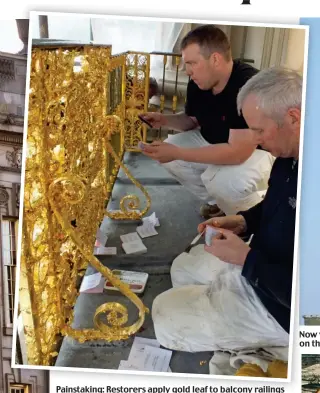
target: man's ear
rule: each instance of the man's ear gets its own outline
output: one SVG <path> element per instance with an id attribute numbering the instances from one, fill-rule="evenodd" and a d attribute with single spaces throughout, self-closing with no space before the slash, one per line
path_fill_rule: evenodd
<path id="1" fill-rule="evenodd" d="M 221 62 L 221 54 L 220 54 L 217 52 L 213 52 L 210 56 L 210 63 L 211 65 L 216 67 L 217 65 L 218 67 Z"/>
<path id="2" fill-rule="evenodd" d="M 299 124 L 300 126 L 301 120 L 301 110 L 297 108 L 290 108 L 288 111 L 289 121 L 290 119 L 290 124 L 295 125 Z"/>

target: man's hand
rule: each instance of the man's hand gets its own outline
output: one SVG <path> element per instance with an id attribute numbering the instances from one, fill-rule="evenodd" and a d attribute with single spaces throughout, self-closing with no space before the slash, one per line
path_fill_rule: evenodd
<path id="1" fill-rule="evenodd" d="M 151 124 L 153 128 L 158 128 L 163 127 L 167 125 L 167 121 L 166 117 L 162 113 L 156 112 L 147 112 L 140 115 Z"/>
<path id="2" fill-rule="evenodd" d="M 179 154 L 180 148 L 177 146 L 164 142 L 154 141 L 156 142 L 154 142 L 150 144 L 144 144 L 141 146 L 142 152 L 145 155 L 151 158 L 160 162 L 161 163 L 165 163 L 173 161 L 177 159 Z"/>
<path id="3" fill-rule="evenodd" d="M 227 229 L 231 231 L 236 234 L 240 234 L 245 232 L 247 227 L 246 222 L 243 216 L 239 215 L 228 215 L 230 216 L 212 218 L 198 225 L 198 233 L 202 233 L 207 225 L 214 226 L 212 227 L 218 228 L 222 228 Z"/>
<path id="4" fill-rule="evenodd" d="M 247 244 L 231 231 L 223 229 L 219 229 L 220 234 L 213 238 L 211 246 L 205 246 L 205 250 L 225 262 L 236 265 L 243 266 L 244 264 L 250 248 Z"/>

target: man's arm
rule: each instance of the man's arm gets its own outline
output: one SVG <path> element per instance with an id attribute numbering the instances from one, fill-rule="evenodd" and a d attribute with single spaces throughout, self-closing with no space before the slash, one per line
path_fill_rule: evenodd
<path id="1" fill-rule="evenodd" d="M 285 266 L 281 261 L 274 260 L 274 257 L 271 262 L 261 251 L 255 249 L 251 249 L 248 254 L 241 274 L 256 287 L 261 288 L 261 290 L 265 290 L 275 297 L 281 304 L 290 309 L 291 303 L 292 281 L 292 265 Z"/>
<path id="2" fill-rule="evenodd" d="M 228 143 L 223 143 L 197 148 L 179 148 L 177 159 L 190 162 L 194 162 L 207 164 L 226 165 L 238 165 L 246 161 L 253 153 L 257 146 L 254 142 L 253 132 L 249 129 L 237 129 L 235 130 L 230 130 L 229 139 Z"/>
<path id="3" fill-rule="evenodd" d="M 257 248 L 252 248 L 230 230 L 219 228 L 218 231 L 220 234 L 213 238 L 210 246 L 205 245 L 204 249 L 208 252 L 214 255 L 223 261 L 232 264 L 242 266 L 242 275 L 250 282 L 253 287 L 258 288 L 265 293 L 268 297 L 277 299 L 279 303 L 283 304 L 285 307 L 290 308 L 291 302 L 292 278 L 292 269 L 293 257 L 288 261 L 283 260 L 283 256 L 272 256 L 272 259 L 264 252 Z"/>
<path id="4" fill-rule="evenodd" d="M 198 127 L 199 127 L 198 121 L 195 117 L 189 116 L 185 113 L 184 112 L 180 112 L 180 113 L 169 115 L 164 115 L 165 120 L 165 124 L 164 126 L 171 129 L 179 131 L 186 131 L 194 129 Z"/>
<path id="5" fill-rule="evenodd" d="M 243 217 L 246 223 L 246 229 L 245 233 L 242 234 L 245 235 L 249 235 L 255 234 L 260 225 L 263 207 L 263 204 L 264 200 L 263 200 L 257 204 L 249 209 L 245 211 L 241 211 L 237 213 L 239 215 Z"/>
<path id="6" fill-rule="evenodd" d="M 230 131 L 229 143 L 224 143 L 202 147 L 192 148 L 185 148 L 177 146 L 164 142 L 155 142 L 149 145 L 144 145 L 143 149 L 143 153 L 151 158 L 163 163 L 178 160 L 207 164 L 226 165 L 239 165 L 248 159 L 257 147 L 254 143 L 251 129 L 239 129 Z"/>
<path id="7" fill-rule="evenodd" d="M 196 117 L 190 116 L 183 112 L 177 113 L 178 114 L 167 115 L 157 112 L 150 112 L 142 114 L 142 117 L 149 123 L 150 123 L 153 128 L 157 128 L 164 127 L 179 131 L 186 131 L 194 129 L 199 127 L 198 121 L 197 121 Z"/>

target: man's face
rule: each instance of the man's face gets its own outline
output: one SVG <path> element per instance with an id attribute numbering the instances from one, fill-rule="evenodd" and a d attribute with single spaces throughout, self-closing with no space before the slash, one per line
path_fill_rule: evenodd
<path id="1" fill-rule="evenodd" d="M 282 121 L 280 126 L 273 120 L 265 115 L 262 110 L 258 106 L 256 98 L 252 95 L 249 95 L 244 102 L 242 110 L 243 115 L 249 128 L 254 131 L 256 145 L 257 144 L 261 145 L 263 149 L 267 150 L 275 157 L 280 157 L 284 158 L 293 157 L 299 142 L 300 118 L 300 111 L 296 108 L 288 110 Z"/>
<path id="2" fill-rule="evenodd" d="M 208 60 L 201 54 L 200 48 L 198 44 L 189 44 L 182 52 L 182 56 L 183 60 L 186 65 L 186 72 L 189 77 L 197 84 L 199 88 L 203 90 L 207 90 L 211 89 L 217 84 L 218 78 L 214 57 L 215 56 L 211 56 Z"/>

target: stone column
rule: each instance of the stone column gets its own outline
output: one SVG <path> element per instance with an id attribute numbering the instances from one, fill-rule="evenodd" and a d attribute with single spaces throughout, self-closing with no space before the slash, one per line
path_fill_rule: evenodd
<path id="1" fill-rule="evenodd" d="M 48 25 L 48 17 L 45 15 L 41 15 L 43 16 L 39 16 L 39 22 L 40 34 L 40 38 L 49 38 Z"/>
<path id="2" fill-rule="evenodd" d="M 20 40 L 23 42 L 23 49 L 17 54 L 23 55 L 27 55 L 28 51 L 28 44 L 29 24 L 29 19 L 16 19 L 16 22 L 19 36 Z"/>

